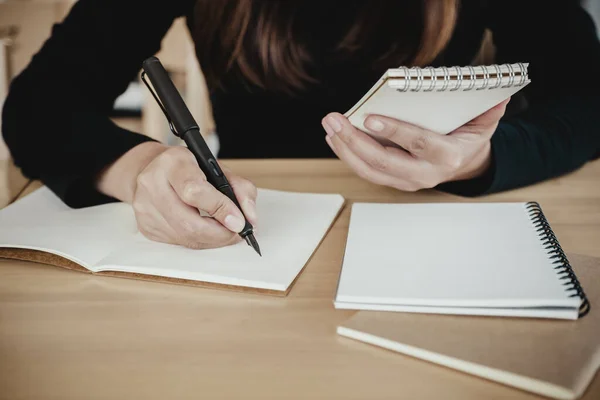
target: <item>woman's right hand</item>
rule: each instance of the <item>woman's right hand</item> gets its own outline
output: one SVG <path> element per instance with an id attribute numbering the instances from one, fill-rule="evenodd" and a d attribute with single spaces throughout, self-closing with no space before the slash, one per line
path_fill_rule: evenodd
<path id="1" fill-rule="evenodd" d="M 170 147 L 158 144 L 144 144 L 146 150 L 133 150 L 121 158 L 131 157 L 135 160 L 119 160 L 105 172 L 98 187 L 116 187 L 104 181 L 123 177 L 126 181 L 128 174 L 119 174 L 118 170 L 128 165 L 139 165 L 134 184 L 130 188 L 129 200 L 133 207 L 140 232 L 151 240 L 184 246 L 195 249 L 221 247 L 235 243 L 242 239 L 238 234 L 244 227 L 244 216 L 232 201 L 207 182 L 192 153 L 185 147 Z M 222 167 L 236 195 L 245 215 L 251 224 L 256 225 L 256 210 L 255 205 L 257 189 L 251 182 L 236 175 Z M 200 212 L 209 215 L 203 217 Z"/>

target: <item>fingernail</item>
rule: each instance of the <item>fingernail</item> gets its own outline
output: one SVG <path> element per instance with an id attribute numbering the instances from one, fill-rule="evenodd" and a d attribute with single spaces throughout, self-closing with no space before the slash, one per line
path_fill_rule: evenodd
<path id="1" fill-rule="evenodd" d="M 243 229 L 245 224 L 244 220 L 240 218 L 233 215 L 227 215 L 224 221 L 226 227 L 230 230 L 234 232 L 239 232 Z"/>
<path id="2" fill-rule="evenodd" d="M 247 199 L 246 202 L 246 208 L 245 206 L 247 217 L 253 221 L 256 221 L 257 219 L 256 202 L 251 199 Z"/>
<path id="3" fill-rule="evenodd" d="M 380 120 L 373 118 L 366 120 L 365 124 L 368 129 L 378 132 L 383 130 L 385 126 Z"/>
<path id="4" fill-rule="evenodd" d="M 340 122 L 334 117 L 333 116 L 329 116 L 326 120 L 329 125 L 333 130 L 333 131 L 337 133 L 341 131 L 342 130 L 342 126 Z"/>

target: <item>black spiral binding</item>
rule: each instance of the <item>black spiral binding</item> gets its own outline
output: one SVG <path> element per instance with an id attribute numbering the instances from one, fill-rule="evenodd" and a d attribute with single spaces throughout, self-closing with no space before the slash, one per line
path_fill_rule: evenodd
<path id="1" fill-rule="evenodd" d="M 538 234 L 542 237 L 544 249 L 548 250 L 548 254 L 553 261 L 554 268 L 561 279 L 566 281 L 563 285 L 567 292 L 574 292 L 568 297 L 578 297 L 582 299 L 579 309 L 579 317 L 583 317 L 589 312 L 591 307 L 587 297 L 555 235 L 547 220 L 539 203 L 535 202 L 527 202 L 526 207 Z"/>

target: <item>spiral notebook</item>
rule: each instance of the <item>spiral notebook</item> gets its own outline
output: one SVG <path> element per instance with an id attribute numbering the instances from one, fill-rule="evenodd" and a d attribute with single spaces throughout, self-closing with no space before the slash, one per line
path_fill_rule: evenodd
<path id="1" fill-rule="evenodd" d="M 574 272 L 540 205 L 535 202 L 517 203 L 447 203 L 417 204 L 355 203 L 352 207 L 347 241 L 334 304 L 336 308 L 346 309 L 448 314 L 577 319 L 585 315 L 590 307 L 584 288 Z"/>
<path id="2" fill-rule="evenodd" d="M 528 63 L 510 63 L 512 64 L 469 66 L 412 68 L 402 67 L 387 70 L 372 87 L 345 115 L 355 127 L 368 132 L 363 123 L 368 114 L 377 114 L 401 120 L 441 134 L 447 134 L 500 103 L 524 88 L 531 82 L 528 75 Z"/>
<path id="3" fill-rule="evenodd" d="M 600 366 L 600 314 L 595 307 L 584 319 L 577 321 L 513 318 L 484 318 L 486 317 L 361 311 L 339 325 L 336 331 L 339 335 L 506 385 L 554 399 L 576 399 L 585 395 L 597 399 L 594 394 L 586 392 L 597 373 Z M 600 259 L 576 254 L 569 254 L 573 269 L 582 281 L 591 283 L 588 287 L 589 302 L 600 302 L 600 286 L 592 283 L 600 281 Z"/>

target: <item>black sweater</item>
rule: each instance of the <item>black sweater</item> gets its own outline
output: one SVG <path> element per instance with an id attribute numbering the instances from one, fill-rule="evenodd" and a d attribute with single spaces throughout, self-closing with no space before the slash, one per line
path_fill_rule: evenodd
<path id="1" fill-rule="evenodd" d="M 117 127 L 109 118 L 113 103 L 140 71 L 142 61 L 160 50 L 161 41 L 175 19 L 185 15 L 190 26 L 201 21 L 193 21 L 193 0 L 79 0 L 62 23 L 55 25 L 49 38 L 24 71 L 13 80 L 3 111 L 3 134 L 16 163 L 29 178 L 40 179 L 71 207 L 81 207 L 112 200 L 94 191 L 93 180 L 100 170 L 134 146 L 150 139 L 144 135 Z M 486 176 L 475 180 L 440 185 L 439 189 L 470 196 L 496 192 L 530 184 L 572 171 L 600 154 L 600 47 L 592 19 L 575 0 L 541 2 L 524 0 L 474 1 L 463 0 L 457 27 L 447 48 L 432 65 L 469 65 L 477 52 L 485 29 L 491 30 L 496 48 L 496 62 L 528 62 L 532 83 L 521 92 L 526 109 L 504 117 L 492 139 L 493 166 Z M 320 119 L 330 111 L 344 112 L 367 91 L 383 71 L 369 71 L 362 60 L 332 67 L 322 55 L 322 69 L 316 72 L 326 81 L 295 97 L 259 91 L 250 92 L 232 76 L 225 76 L 226 90 L 213 93 L 213 108 L 221 145 L 220 158 L 311 158 L 334 157 L 325 142 Z M 335 34 L 330 18 L 311 21 L 318 35 Z"/>

